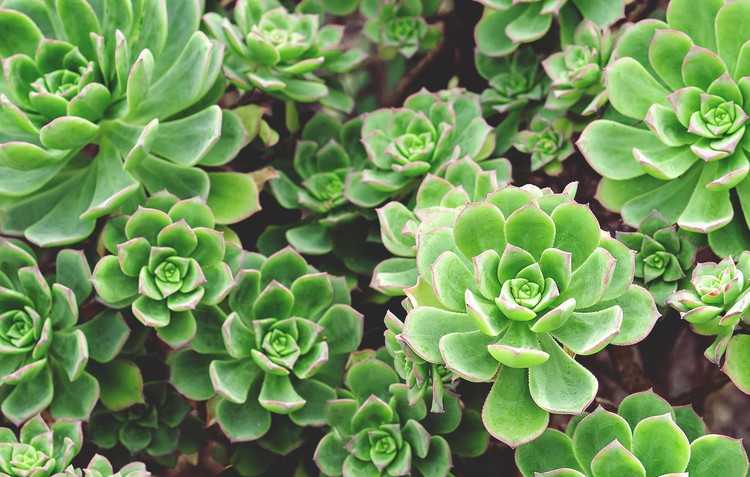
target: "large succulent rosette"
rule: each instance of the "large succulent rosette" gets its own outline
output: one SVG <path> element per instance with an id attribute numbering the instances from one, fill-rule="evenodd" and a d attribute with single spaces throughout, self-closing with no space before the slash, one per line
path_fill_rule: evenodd
<path id="1" fill-rule="evenodd" d="M 18 476 L 41 477 L 47 477 L 58 476 L 69 465 L 80 449 L 83 439 L 80 422 L 58 421 L 50 427 L 40 416 L 36 416 L 23 426 L 17 436 L 13 430 L 6 428 L 0 428 L 0 475 L 12 477 Z"/>

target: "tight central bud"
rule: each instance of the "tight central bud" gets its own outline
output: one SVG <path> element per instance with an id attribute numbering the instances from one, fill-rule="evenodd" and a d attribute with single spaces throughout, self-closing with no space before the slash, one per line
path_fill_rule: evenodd
<path id="1" fill-rule="evenodd" d="M 264 337 L 264 349 L 273 356 L 280 357 L 288 356 L 293 353 L 295 341 L 293 337 L 287 333 L 279 330 L 273 330 Z"/>
<path id="2" fill-rule="evenodd" d="M 431 132 L 424 132 L 417 134 L 406 134 L 400 137 L 396 141 L 396 146 L 399 152 L 407 162 L 411 162 L 419 160 L 425 160 L 427 156 L 431 155 L 435 147 L 434 139 Z"/>
<path id="3" fill-rule="evenodd" d="M 658 269 L 662 269 L 666 266 L 667 262 L 665 258 L 660 253 L 654 253 L 645 258 L 644 261 L 648 266 Z"/>
<path id="4" fill-rule="evenodd" d="M 374 451 L 381 454 L 390 454 L 396 450 L 396 446 L 395 441 L 391 436 L 385 436 L 378 439 L 373 447 Z"/>
<path id="5" fill-rule="evenodd" d="M 0 336 L 17 348 L 25 347 L 30 345 L 34 342 L 33 321 L 27 312 L 22 310 L 16 310 L 8 313 L 3 316 L 0 325 Z"/>
<path id="6" fill-rule="evenodd" d="M 511 280 L 511 294 L 516 302 L 518 304 L 529 308 L 533 308 L 540 302 L 542 289 L 538 284 L 531 282 L 523 278 L 518 278 Z"/>

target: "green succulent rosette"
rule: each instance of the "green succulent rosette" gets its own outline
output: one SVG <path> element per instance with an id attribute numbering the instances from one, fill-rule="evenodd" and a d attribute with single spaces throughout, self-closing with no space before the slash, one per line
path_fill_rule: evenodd
<path id="1" fill-rule="evenodd" d="M 181 200 L 165 191 L 151 197 L 131 215 L 115 217 L 108 222 L 102 234 L 103 248 L 111 254 L 102 257 L 97 263 L 91 279 L 100 301 L 111 308 L 120 309 L 130 307 L 134 315 L 143 325 L 155 328 L 160 338 L 175 348 L 187 343 L 196 332 L 196 321 L 193 312 L 198 305 L 215 305 L 223 300 L 234 285 L 233 273 L 230 263 L 234 265 L 239 257 L 239 250 L 235 245 L 226 243 L 223 232 L 215 230 L 215 218 L 210 208 L 200 198 Z"/>
<path id="2" fill-rule="evenodd" d="M 590 20 L 601 27 L 610 26 L 624 16 L 625 0 L 615 0 L 604 2 L 593 0 L 531 0 L 527 1 L 499 0 L 477 0 L 485 6 L 484 14 L 475 29 L 475 38 L 478 51 L 488 56 L 497 57 L 508 55 L 517 49 L 521 44 L 533 42 L 540 39 L 546 35 L 556 18 L 560 24 L 561 36 L 565 39 L 567 31 L 572 31 L 582 18 Z"/>
<path id="3" fill-rule="evenodd" d="M 346 280 L 315 271 L 294 249 L 287 248 L 267 258 L 258 254 L 248 253 L 237 277 L 237 286 L 229 295 L 228 303 L 232 312 L 227 316 L 218 308 L 207 310 L 199 321 L 199 331 L 191 342 L 191 347 L 174 355 L 171 364 L 171 381 L 180 393 L 192 400 L 212 400 L 213 418 L 232 441 L 249 441 L 262 438 L 261 444 L 284 455 L 296 447 L 293 439 L 277 435 L 296 434 L 302 426 L 323 426 L 325 402 L 334 398 L 348 354 L 359 346 L 363 331 L 363 317 L 351 307 Z"/>
<path id="4" fill-rule="evenodd" d="M 664 307 L 669 296 L 682 286 L 685 278 L 694 266 L 698 248 L 687 236 L 655 212 L 648 216 L 639 226 L 637 232 L 617 232 L 617 238 L 632 250 L 636 250 L 635 267 L 635 277 L 639 279 L 654 297 L 657 306 Z"/>
<path id="5" fill-rule="evenodd" d="M 348 111 L 353 108 L 354 102 L 332 78 L 323 78 L 317 75 L 322 71 L 333 73 L 347 73 L 362 64 L 366 57 L 362 51 L 355 48 L 345 50 L 341 44 L 344 32 L 343 26 L 330 24 L 320 27 L 320 15 L 289 11 L 276 0 L 239 0 L 234 7 L 234 23 L 216 13 L 209 13 L 204 16 L 204 23 L 213 36 L 227 47 L 223 66 L 227 77 L 232 84 L 245 91 L 256 89 L 287 101 L 290 106 L 287 111 L 296 120 L 296 112 L 293 107 L 294 102 L 308 103 L 317 102 L 337 110 Z"/>
<path id="6" fill-rule="evenodd" d="M 608 67 L 606 73 L 610 102 L 620 119 L 595 121 L 585 129 L 577 144 L 594 169 L 604 177 L 599 187 L 598 198 L 607 208 L 620 212 L 628 225 L 635 226 L 655 209 L 668 221 L 690 231 L 705 233 L 714 252 L 723 257 L 739 254 L 750 245 L 746 218 L 750 209 L 750 181 L 747 177 L 750 134 L 745 134 L 749 99 L 747 94 L 748 74 L 740 49 L 748 37 L 738 25 L 750 19 L 750 2 L 745 0 L 729 3 L 718 1 L 701 2 L 699 12 L 692 1 L 675 0 L 669 3 L 665 22 L 645 19 L 623 33 L 616 50 L 617 61 Z"/>
<path id="7" fill-rule="evenodd" d="M 549 120 L 542 115 L 538 115 L 530 122 L 528 130 L 520 131 L 514 138 L 514 147 L 521 152 L 530 155 L 531 165 L 531 170 L 535 171 L 543 168 L 546 173 L 553 176 L 561 173 L 563 169 L 562 162 L 574 153 L 574 149 L 571 138 L 574 128 L 573 123 L 564 116 Z"/>
<path id="8" fill-rule="evenodd" d="M 548 425 L 549 413 L 580 414 L 595 398 L 598 386 L 595 376 L 573 359 L 573 355 L 592 355 L 610 344 L 628 346 L 646 337 L 659 316 L 652 296 L 644 288 L 632 284 L 634 271 L 633 252 L 601 230 L 598 221 L 587 206 L 578 204 L 567 194 L 544 194 L 538 189 L 507 186 L 481 201 L 464 206 L 453 223 L 418 235 L 416 263 L 420 274 L 417 285 L 407 291 L 409 310 L 401 337 L 422 360 L 442 365 L 470 382 L 494 382 L 483 407 L 483 422 L 492 435 L 513 447 L 539 436 Z"/>
<path id="9" fill-rule="evenodd" d="M 0 81 L 0 228 L 5 234 L 22 235 L 38 246 L 55 246 L 78 242 L 92 233 L 97 219 L 109 214 L 139 190 L 155 192 L 166 188 L 184 199 L 196 195 L 214 201 L 218 212 L 229 221 L 239 220 L 235 210 L 223 211 L 226 203 L 246 204 L 242 190 L 232 190 L 232 200 L 224 201 L 209 191 L 249 179 L 230 173 L 209 173 L 195 166 L 220 166 L 230 161 L 247 141 L 247 134 L 238 116 L 213 104 L 223 94 L 225 82 L 221 74 L 222 47 L 198 31 L 203 2 L 199 0 L 112 0 L 102 1 L 72 0 L 40 1 L 5 0 L 0 9 L 0 25 L 13 41 L 4 41 L 0 51 L 5 73 Z"/>
<path id="10" fill-rule="evenodd" d="M 419 274 L 415 260 L 418 234 L 453 222 L 463 206 L 469 203 L 482 201 L 491 193 L 505 186 L 511 179 L 511 165 L 506 159 L 484 161 L 478 164 L 467 157 L 447 164 L 443 178 L 429 173 L 420 185 L 415 197 L 415 204 L 410 208 L 400 202 L 392 201 L 377 210 L 382 243 L 394 257 L 384 260 L 375 268 L 370 286 L 381 293 L 392 296 L 404 296 L 404 289 L 415 286 Z"/>
<path id="11" fill-rule="evenodd" d="M 695 265 L 689 287 L 680 290 L 670 296 L 667 303 L 680 312 L 682 318 L 690 323 L 693 330 L 699 334 L 716 337 L 712 345 L 706 350 L 705 355 L 708 360 L 718 365 L 723 364 L 723 370 L 743 392 L 750 394 L 750 372 L 747 368 L 747 360 L 750 355 L 750 336 L 744 333 L 750 320 L 750 252 L 744 251 L 736 263 L 730 256 L 718 263 L 708 262 Z"/>
<path id="12" fill-rule="evenodd" d="M 604 69 L 611 63 L 615 35 L 607 27 L 601 28 L 589 20 L 585 20 L 575 30 L 572 43 L 563 44 L 562 51 L 552 54 L 541 63 L 552 82 L 550 90 L 544 107 L 551 110 L 572 110 L 585 116 L 593 114 L 602 108 L 608 100 L 604 78 Z"/>
<path id="13" fill-rule="evenodd" d="M 350 174 L 346 184 L 345 195 L 351 202 L 362 207 L 373 207 L 382 203 L 388 196 L 405 195 L 418 185 L 423 177 L 429 173 L 438 174 L 448 162 L 467 156 L 477 162 L 489 157 L 494 147 L 494 136 L 490 134 L 492 129 L 482 117 L 480 101 L 477 95 L 456 89 L 432 93 L 423 90 L 407 98 L 402 108 L 382 109 L 363 115 L 362 140 L 369 159 L 368 167 L 363 171 Z"/>
<path id="14" fill-rule="evenodd" d="M 571 420 L 565 433 L 549 428 L 537 439 L 516 449 L 515 460 L 523 476 L 596 477 L 625 476 L 634 477 L 688 475 L 692 477 L 710 477 L 718 475 L 729 477 L 744 477 L 748 469 L 748 459 L 741 441 L 720 435 L 708 434 L 704 423 L 690 406 L 673 407 L 650 390 L 628 396 L 621 402 L 616 414 L 599 407 L 593 413 Z"/>
<path id="15" fill-rule="evenodd" d="M 487 115 L 494 111 L 501 114 L 515 112 L 530 103 L 540 102 L 549 88 L 548 82 L 544 78 L 539 67 L 539 58 L 530 48 L 524 48 L 511 55 L 497 58 L 484 55 L 478 51 L 475 56 L 475 62 L 478 72 L 489 82 L 489 87 L 482 92 L 481 98 Z"/>
<path id="16" fill-rule="evenodd" d="M 64 473 L 58 474 L 55 477 L 149 477 L 152 475 L 141 462 L 136 462 L 128 464 L 123 467 L 116 472 L 108 459 L 101 455 L 96 454 L 85 468 L 74 468 L 71 466 L 66 469 Z"/>
<path id="17" fill-rule="evenodd" d="M 80 449 L 83 437 L 80 422 L 64 421 L 57 421 L 51 427 L 38 415 L 22 426 L 17 436 L 15 432 L 8 428 L 0 428 L 0 475 L 11 477 L 19 476 L 42 477 L 58 476 L 70 463 Z"/>
<path id="18" fill-rule="evenodd" d="M 442 414 L 428 414 L 426 400 L 420 399 L 410 405 L 407 389 L 393 369 L 369 351 L 353 355 L 344 380 L 346 389 L 340 391 L 337 399 L 329 401 L 327 408 L 327 420 L 330 430 L 319 443 L 315 452 L 314 460 L 323 474 L 329 476 L 352 475 L 372 477 L 407 475 L 424 477 L 447 476 L 452 466 L 451 448 L 446 438 L 456 433 L 462 421 L 461 403 L 455 395 L 446 393 L 446 406 Z M 488 436 L 479 425 L 460 428 L 462 438 L 474 448 L 473 455 L 480 455 L 487 448 Z"/>
<path id="19" fill-rule="evenodd" d="M 418 53 L 435 47 L 441 39 L 442 35 L 436 26 L 428 24 L 424 18 L 436 13 L 441 1 L 427 0 L 363 0 L 360 5 L 360 11 L 367 20 L 363 30 L 368 39 L 378 46 L 379 54 L 382 58 L 393 58 L 397 53 L 409 59 Z"/>
<path id="20" fill-rule="evenodd" d="M 0 362 L 1 366 L 0 397 L 2 414 L 17 426 L 48 408 L 54 418 L 86 420 L 100 397 L 100 386 L 97 380 L 98 370 L 120 365 L 118 361 L 113 361 L 130 333 L 122 317 L 111 311 L 105 311 L 84 323 L 78 323 L 79 307 L 91 293 L 89 281 L 90 269 L 81 251 L 63 250 L 56 255 L 57 277 L 48 282 L 42 274 L 33 254 L 19 242 L 0 238 Z M 116 393 L 133 383 L 118 375 L 123 380 L 118 384 L 104 377 L 102 383 Z M 108 391 L 102 391 L 101 399 L 108 400 Z"/>

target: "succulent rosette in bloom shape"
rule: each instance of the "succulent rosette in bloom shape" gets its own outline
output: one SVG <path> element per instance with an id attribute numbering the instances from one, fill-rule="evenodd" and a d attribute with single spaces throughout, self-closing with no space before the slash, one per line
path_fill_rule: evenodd
<path id="1" fill-rule="evenodd" d="M 199 195 L 206 200 L 211 185 L 225 186 L 230 173 L 208 173 L 194 166 L 218 166 L 230 161 L 246 141 L 247 134 L 238 116 L 213 105 L 223 92 L 225 81 L 221 73 L 222 48 L 198 31 L 203 0 L 92 1 L 82 0 L 34 1 L 12 0 L 3 2 L 0 12 L 0 26 L 15 40 L 3 42 L 0 52 L 5 74 L 0 80 L 0 191 L 0 227 L 5 234 L 22 235 L 39 246 L 62 245 L 82 240 L 94 230 L 96 219 L 110 213 L 141 187 L 152 193 L 166 188 L 183 198 Z M 239 190 L 233 198 L 244 204 Z"/>
<path id="2" fill-rule="evenodd" d="M 666 21 L 645 20 L 630 28 L 623 35 L 616 51 L 617 61 L 607 68 L 608 93 L 612 107 L 622 115 L 622 122 L 607 120 L 595 121 L 584 131 L 578 145 L 593 168 L 604 177 L 599 187 L 598 199 L 607 207 L 620 212 L 628 225 L 635 226 L 655 209 L 667 220 L 689 230 L 708 234 L 710 247 L 720 256 L 736 255 L 750 246 L 746 220 L 750 213 L 750 181 L 748 177 L 750 140 L 746 125 L 750 103 L 748 68 L 741 49 L 750 36 L 741 25 L 750 20 L 750 1 L 744 0 L 729 3 L 719 0 L 701 2 L 699 11 L 695 10 L 696 4 L 688 0 L 672 0 L 668 6 Z"/>
<path id="3" fill-rule="evenodd" d="M 576 203 L 568 194 L 543 194 L 536 189 L 508 186 L 488 196 L 485 201 L 466 205 L 452 224 L 418 235 L 416 260 L 420 275 L 416 286 L 406 291 L 412 308 L 406 318 L 402 339 L 425 361 L 443 365 L 468 381 L 494 383 L 484 405 L 483 420 L 491 434 L 510 445 L 519 445 L 541 434 L 548 424 L 549 413 L 580 414 L 597 395 L 597 378 L 573 359 L 572 354 L 590 355 L 610 344 L 627 345 L 640 341 L 649 333 L 659 315 L 651 295 L 641 286 L 632 285 L 634 268 L 632 251 L 602 231 L 590 208 Z"/>
<path id="4" fill-rule="evenodd" d="M 559 110 L 573 110 L 584 115 L 592 114 L 607 103 L 607 96 L 604 78 L 604 69 L 612 60 L 613 42 L 613 35 L 608 27 L 600 28 L 593 21 L 585 20 L 576 28 L 572 42 L 563 45 L 563 51 L 552 54 L 542 62 L 545 71 L 552 81 L 551 89 L 545 105 L 546 109 Z"/>
<path id="5" fill-rule="evenodd" d="M 657 213 L 652 213 L 639 226 L 637 232 L 617 232 L 617 239 L 636 252 L 635 265 L 635 276 L 642 281 L 653 296 L 658 306 L 663 307 L 666 303 L 668 297 L 677 290 L 683 280 L 694 265 L 697 248 L 694 243 Z"/>
<path id="6" fill-rule="evenodd" d="M 616 414 L 600 408 L 585 417 L 571 421 L 565 433 L 550 428 L 532 442 L 520 446 L 516 451 L 516 462 L 524 477 L 545 476 L 576 477 L 604 477 L 625 476 L 632 477 L 688 475 L 692 477 L 713 477 L 719 475 L 730 477 L 744 477 L 748 469 L 748 459 L 741 441 L 720 435 L 708 434 L 704 423 L 690 406 L 673 407 L 651 391 L 629 395 L 621 403 Z"/>
<path id="7" fill-rule="evenodd" d="M 367 20 L 364 27 L 364 34 L 380 48 L 380 56 L 384 58 L 391 58 L 398 53 L 408 58 L 419 52 L 433 48 L 441 40 L 441 34 L 434 25 L 428 25 L 424 17 L 434 14 L 439 6 L 440 2 L 420 0 L 363 0 L 360 6 L 360 11 Z"/>
<path id="8" fill-rule="evenodd" d="M 58 421 L 50 428 L 40 416 L 36 416 L 25 424 L 20 430 L 18 438 L 12 429 L 0 428 L 0 475 L 11 477 L 50 477 L 60 475 L 70 463 L 80 449 L 83 437 L 80 422 Z"/>
<path id="9" fill-rule="evenodd" d="M 66 469 L 64 473 L 60 474 L 55 477 L 150 477 L 151 473 L 147 470 L 145 465 L 140 462 L 134 462 L 126 465 L 116 472 L 108 459 L 98 454 L 93 457 L 88 466 L 82 469 L 74 468 L 71 466 Z"/>
<path id="10" fill-rule="evenodd" d="M 333 88 L 315 74 L 318 70 L 339 73 L 351 71 L 365 60 L 364 52 L 354 48 L 345 51 L 341 44 L 344 31 L 343 26 L 330 24 L 319 28 L 320 17 L 313 14 L 291 13 L 276 0 L 239 0 L 234 7 L 234 24 L 217 14 L 209 13 L 204 16 L 204 21 L 210 33 L 227 46 L 224 68 L 228 79 L 238 87 L 244 90 L 258 89 L 269 94 L 294 102 L 310 102 L 321 101 L 324 105 L 343 110 L 350 110 L 354 102 L 337 88 Z"/>
<path id="11" fill-rule="evenodd" d="M 160 337 L 171 345 L 177 347 L 189 341 L 197 329 L 192 311 L 200 304 L 211 305 L 221 302 L 234 284 L 232 269 L 227 262 L 234 263 L 233 256 L 240 254 L 235 246 L 226 244 L 223 233 L 215 230 L 215 220 L 210 208 L 199 198 L 180 200 L 175 196 L 165 192 L 153 196 L 131 216 L 119 216 L 110 220 L 103 233 L 104 248 L 112 254 L 101 257 L 94 270 L 92 280 L 100 301 L 114 308 L 131 307 L 134 314 L 144 325 L 156 328 Z"/>
<path id="12" fill-rule="evenodd" d="M 314 459 L 322 473 L 329 476 L 357 476 L 370 477 L 411 475 L 421 477 L 446 477 L 452 467 L 451 450 L 445 436 L 456 430 L 463 419 L 460 402 L 454 394 L 446 394 L 446 408 L 443 414 L 428 414 L 426 400 L 420 399 L 410 404 L 406 387 L 392 368 L 375 358 L 372 352 L 355 353 L 344 380 L 347 389 L 340 392 L 340 397 L 329 402 L 327 408 L 327 421 L 331 428 L 327 435 L 319 442 Z M 480 455 L 486 447 L 489 436 L 480 428 L 463 427 L 460 437 L 476 445 Z"/>
<path id="13" fill-rule="evenodd" d="M 520 44 L 532 42 L 541 38 L 549 31 L 554 18 L 558 18 L 562 23 L 561 28 L 572 30 L 576 24 L 576 19 L 587 19 L 602 27 L 609 26 L 624 16 L 625 0 L 614 0 L 603 2 L 596 0 L 528 0 L 524 1 L 504 0 L 477 0 L 486 6 L 483 17 L 478 23 L 475 30 L 475 36 L 478 51 L 489 56 L 497 57 L 509 54 L 518 48 Z M 569 25 L 571 19 L 573 24 Z"/>
<path id="14" fill-rule="evenodd" d="M 479 52 L 476 53 L 475 60 L 478 72 L 489 82 L 489 88 L 482 92 L 481 98 L 483 103 L 499 113 L 511 112 L 521 108 L 531 102 L 539 101 L 543 98 L 548 86 L 544 80 L 539 67 L 539 59 L 532 49 L 526 48 L 511 55 L 498 58 L 487 56 Z"/>
<path id="15" fill-rule="evenodd" d="M 467 156 L 478 162 L 488 158 L 494 148 L 494 136 L 490 134 L 492 129 L 482 117 L 481 106 L 477 95 L 457 89 L 431 93 L 423 90 L 407 98 L 402 108 L 381 109 L 365 115 L 362 130 L 362 138 L 371 164 L 364 171 L 351 174 L 347 183 L 346 194 L 350 201 L 365 208 L 381 204 L 385 197 L 371 194 L 373 190 L 394 195 L 418 184 L 421 178 L 429 173 L 437 174 L 449 161 Z"/>
<path id="16" fill-rule="evenodd" d="M 461 208 L 471 202 L 482 201 L 491 193 L 506 185 L 511 179 L 511 164 L 505 159 L 484 161 L 479 164 L 468 158 L 464 158 L 446 165 L 443 178 L 430 174 L 421 183 L 415 197 L 415 203 L 412 209 L 399 202 L 393 201 L 377 210 L 380 223 L 381 240 L 390 253 L 396 256 L 380 263 L 373 272 L 371 287 L 384 294 L 397 296 L 404 294 L 404 289 L 415 285 L 419 274 L 415 260 L 416 255 L 417 233 L 453 223 Z"/>
<path id="17" fill-rule="evenodd" d="M 217 309 L 202 318 L 202 328 L 192 341 L 192 348 L 179 352 L 172 363 L 171 381 L 179 391 L 190 399 L 201 400 L 211 398 L 216 392 L 215 417 L 225 434 L 235 441 L 251 441 L 285 428 L 276 422 L 271 426 L 271 414 L 287 415 L 293 426 L 324 425 L 324 403 L 336 395 L 334 389 L 340 382 L 342 369 L 348 354 L 359 346 L 363 331 L 363 317 L 351 307 L 349 293 L 344 279 L 321 273 L 309 266 L 301 256 L 291 248 L 286 248 L 268 258 L 258 254 L 247 254 L 242 270 L 237 274 L 237 286 L 229 296 L 230 315 L 226 317 Z"/>
<path id="18" fill-rule="evenodd" d="M 564 116 L 550 120 L 540 115 L 534 118 L 531 122 L 528 129 L 520 132 L 514 137 L 514 147 L 521 152 L 531 155 L 531 170 L 535 171 L 541 168 L 549 175 L 557 175 L 562 172 L 563 167 L 562 162 L 574 152 L 574 148 L 570 138 L 573 132 L 574 124 Z"/>
<path id="19" fill-rule="evenodd" d="M 750 335 L 735 333 L 745 329 L 750 322 L 750 252 L 744 251 L 736 263 L 730 256 L 719 263 L 700 263 L 695 268 L 688 288 L 677 292 L 669 297 L 668 304 L 679 311 L 683 319 L 689 322 L 694 330 L 701 335 L 716 336 L 715 342 L 705 351 L 706 358 L 718 365 L 724 360 L 723 370 L 743 392 L 750 394 L 750 372 L 746 366 L 750 357 Z"/>

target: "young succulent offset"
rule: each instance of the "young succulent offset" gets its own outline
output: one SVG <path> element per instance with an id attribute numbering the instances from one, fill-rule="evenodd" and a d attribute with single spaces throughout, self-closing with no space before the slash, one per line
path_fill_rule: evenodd
<path id="1" fill-rule="evenodd" d="M 213 416 L 232 441 L 248 441 L 262 438 L 271 428 L 271 415 L 288 415 L 292 428 L 324 424 L 324 402 L 336 398 L 334 388 L 339 384 L 343 365 L 349 353 L 357 349 L 363 334 L 363 317 L 351 307 L 349 293 L 344 279 L 318 272 L 290 247 L 266 258 L 258 254 L 247 254 L 242 269 L 237 276 L 237 285 L 227 300 L 232 311 L 226 318 L 220 309 L 214 308 L 201 317 L 201 330 L 192 341 L 191 348 L 178 352 L 172 362 L 171 381 L 182 394 L 193 400 L 206 400 L 217 394 Z"/>
<path id="2" fill-rule="evenodd" d="M 590 208 L 576 203 L 568 194 L 545 194 L 537 188 L 508 186 L 488 196 L 485 201 L 465 205 L 453 223 L 418 235 L 416 260 L 420 275 L 416 286 L 406 291 L 411 309 L 406 318 L 402 338 L 422 360 L 445 366 L 469 382 L 494 382 L 484 405 L 483 420 L 491 434 L 510 445 L 518 445 L 537 437 L 548 425 L 549 413 L 580 414 L 597 395 L 597 378 L 573 359 L 572 354 L 592 355 L 609 344 L 628 345 L 644 339 L 659 316 L 652 297 L 644 288 L 632 284 L 634 268 L 632 251 L 602 231 Z"/>
<path id="3" fill-rule="evenodd" d="M 33 254 L 18 242 L 0 238 L 0 360 L 2 364 L 2 414 L 16 425 L 49 408 L 54 418 L 87 419 L 100 394 L 98 381 L 87 369 L 89 358 L 101 363 L 111 361 L 127 338 L 129 331 L 121 316 L 106 311 L 84 324 L 78 325 L 78 307 L 90 295 L 91 287 L 88 281 L 90 271 L 82 252 L 67 250 L 60 251 L 56 258 L 57 278 L 49 283 L 42 274 Z M 123 379 L 122 386 L 131 385 Z"/>
<path id="4" fill-rule="evenodd" d="M 8 428 L 0 428 L 0 475 L 9 476 L 49 477 L 61 475 L 80 449 L 83 439 L 80 422 L 64 421 L 57 421 L 51 427 L 38 415 L 21 427 L 17 437 L 15 432 Z"/>
<path id="5" fill-rule="evenodd" d="M 532 42 L 541 38 L 550 30 L 553 19 L 557 18 L 561 22 L 560 29 L 572 31 L 577 23 L 582 18 L 590 20 L 601 27 L 609 26 L 624 16 L 624 6 L 627 0 L 613 0 L 605 2 L 594 0 L 530 0 L 526 1 L 498 0 L 476 0 L 485 5 L 484 15 L 475 28 L 475 37 L 478 51 L 488 56 L 498 57 L 510 54 L 522 44 Z"/>
<path id="6" fill-rule="evenodd" d="M 221 74 L 222 48 L 198 30 L 203 3 L 198 0 L 131 1 L 101 2 L 82 0 L 64 0 L 46 2 L 4 1 L 0 22 L 13 38 L 0 46 L 5 73 L 0 79 L 0 121 L 3 131 L 0 141 L 0 226 L 5 234 L 22 235 L 40 247 L 76 243 L 91 234 L 98 218 L 109 214 L 142 187 L 151 193 L 165 188 L 182 197 L 208 197 L 211 186 L 223 188 L 228 181 L 246 183 L 250 179 L 235 173 L 206 173 L 195 165 L 216 166 L 228 163 L 246 142 L 248 136 L 238 116 L 214 104 L 223 91 L 224 80 Z M 229 204 L 246 204 L 241 190 L 231 190 Z"/>
<path id="7" fill-rule="evenodd" d="M 695 262 L 697 247 L 685 234 L 678 230 L 655 211 L 645 219 L 639 226 L 637 232 L 617 232 L 617 239 L 636 252 L 635 265 L 635 275 L 645 286 L 654 297 L 656 304 L 661 307 L 665 306 L 668 297 L 680 287 L 686 275 L 692 268 Z"/>
<path id="8" fill-rule="evenodd" d="M 459 399 L 453 394 L 446 394 L 446 412 L 442 414 L 428 414 L 425 399 L 420 399 L 411 404 L 407 396 L 408 391 L 392 368 L 375 358 L 371 351 L 352 355 L 352 362 L 344 379 L 347 390 L 342 390 L 339 398 L 329 401 L 327 408 L 327 422 L 331 429 L 319 443 L 314 456 L 315 461 L 322 473 L 329 476 L 363 476 L 370 477 L 410 475 L 421 477 L 446 477 L 452 467 L 451 450 L 445 436 L 456 430 L 462 419 Z M 475 444 L 480 454 L 487 445 L 488 435 L 480 428 L 465 428 L 461 437 Z"/>
<path id="9" fill-rule="evenodd" d="M 482 201 L 491 193 L 507 185 L 511 178 L 511 165 L 506 159 L 483 161 L 480 165 L 467 157 L 446 165 L 443 178 L 431 174 L 427 175 L 420 185 L 415 197 L 415 203 L 411 209 L 400 202 L 392 201 L 377 210 L 382 244 L 396 257 L 384 260 L 374 269 L 371 287 L 382 293 L 395 296 L 404 295 L 404 289 L 414 286 L 419 274 L 415 262 L 418 232 L 427 232 L 433 228 L 452 223 L 462 207 L 471 202 Z"/>
<path id="10" fill-rule="evenodd" d="M 540 102 L 549 87 L 544 79 L 539 66 L 539 59 L 531 48 L 525 48 L 511 55 L 498 58 L 484 55 L 478 51 L 475 56 L 475 61 L 478 72 L 489 82 L 489 88 L 482 92 L 481 98 L 484 105 L 501 114 L 515 111 L 524 107 L 529 103 Z"/>
<path id="11" fill-rule="evenodd" d="M 562 162 L 575 152 L 571 139 L 574 127 L 573 123 L 565 117 L 560 117 L 550 120 L 539 114 L 532 120 L 528 129 L 520 132 L 514 137 L 514 147 L 521 152 L 531 155 L 531 170 L 535 171 L 541 168 L 549 175 L 557 175 L 561 173 L 563 168 Z"/>
<path id="12" fill-rule="evenodd" d="M 481 108 L 478 96 L 459 89 L 430 93 L 423 90 L 407 98 L 402 108 L 382 109 L 364 115 L 362 138 L 371 164 L 364 171 L 351 174 L 347 182 L 345 195 L 355 204 L 364 207 L 373 207 L 380 204 L 388 195 L 405 194 L 418 185 L 421 178 L 430 173 L 439 175 L 449 161 L 467 156 L 478 162 L 488 158 L 494 147 L 494 137 L 490 134 L 492 129 L 482 117 Z M 387 193 L 385 197 L 372 191 Z"/>
<path id="13" fill-rule="evenodd" d="M 233 272 L 228 263 L 234 264 L 239 252 L 234 245 L 226 245 L 223 233 L 215 230 L 215 218 L 210 208 L 199 198 L 180 200 L 172 194 L 164 192 L 153 196 L 131 216 L 118 216 L 109 221 L 102 235 L 104 248 L 113 255 L 103 255 L 94 269 L 92 281 L 100 301 L 113 308 L 120 309 L 130 306 L 137 319 L 146 326 L 154 327 L 161 338 L 172 346 L 178 347 L 188 342 L 195 333 L 196 325 L 193 310 L 199 305 L 213 305 L 221 302 L 234 285 Z"/>
<path id="14" fill-rule="evenodd" d="M 137 462 L 127 464 L 116 472 L 108 459 L 101 455 L 97 454 L 91 460 L 87 467 L 83 468 L 74 468 L 70 466 L 62 473 L 54 477 L 150 477 L 151 474 L 143 463 Z"/>
<path id="15" fill-rule="evenodd" d="M 434 48 L 441 39 L 442 35 L 436 26 L 428 24 L 424 18 L 435 14 L 442 0 L 363 0 L 360 5 L 360 11 L 367 20 L 363 30 L 368 39 L 378 46 L 380 56 L 387 59 L 399 54 L 409 58 L 419 52 Z"/>
<path id="16" fill-rule="evenodd" d="M 746 251 L 739 256 L 737 263 L 730 256 L 719 263 L 699 263 L 695 268 L 688 288 L 680 290 L 669 297 L 668 304 L 679 311 L 683 319 L 689 322 L 694 331 L 702 335 L 716 336 L 714 343 L 706 350 L 705 355 L 708 360 L 718 365 L 724 360 L 723 370 L 743 392 L 750 394 L 750 372 L 746 366 L 750 355 L 750 336 L 738 332 L 750 322 L 750 252 Z"/>
<path id="17" fill-rule="evenodd" d="M 714 252 L 721 256 L 736 255 L 750 246 L 745 234 L 746 218 L 750 213 L 750 166 L 746 157 L 750 148 L 750 135 L 746 133 L 750 96 L 747 92 L 748 70 L 741 48 L 747 37 L 740 25 L 750 20 L 750 0 L 726 3 L 721 0 L 700 1 L 700 11 L 695 10 L 696 4 L 689 0 L 671 0 L 665 21 L 645 20 L 628 29 L 621 37 L 616 50 L 617 61 L 608 67 L 606 74 L 610 103 L 622 119 L 594 121 L 583 133 L 578 145 L 594 169 L 604 177 L 599 186 L 598 198 L 608 208 L 621 212 L 625 223 L 634 227 L 654 210 L 658 210 L 666 220 L 688 230 L 705 233 Z M 739 206 L 735 208 L 729 196 L 736 192 Z"/>
<path id="18" fill-rule="evenodd" d="M 688 475 L 692 477 L 744 477 L 748 469 L 748 460 L 741 441 L 718 435 L 708 434 L 704 424 L 691 407 L 673 407 L 650 390 L 626 397 L 620 405 L 617 413 L 611 413 L 600 407 L 585 417 L 571 421 L 565 433 L 550 429 L 533 441 L 516 449 L 516 462 L 524 477 L 543 476 L 578 477 L 605 477 L 622 476 L 635 477 Z"/>

